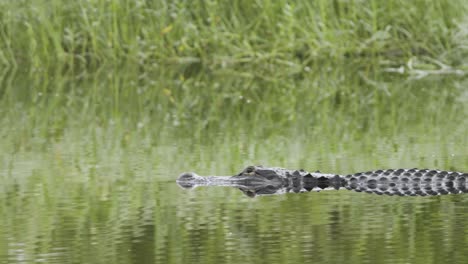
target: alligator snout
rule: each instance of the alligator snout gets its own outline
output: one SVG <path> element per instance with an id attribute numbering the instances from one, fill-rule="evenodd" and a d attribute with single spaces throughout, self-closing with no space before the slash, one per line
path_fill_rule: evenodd
<path id="1" fill-rule="evenodd" d="M 202 178 L 202 177 L 193 172 L 184 172 L 178 177 L 177 181 L 191 181 Z"/>
<path id="2" fill-rule="evenodd" d="M 197 183 L 204 180 L 204 177 L 200 176 L 193 172 L 185 172 L 181 174 L 176 181 L 180 187 L 187 189 L 189 189 L 195 187 Z"/>

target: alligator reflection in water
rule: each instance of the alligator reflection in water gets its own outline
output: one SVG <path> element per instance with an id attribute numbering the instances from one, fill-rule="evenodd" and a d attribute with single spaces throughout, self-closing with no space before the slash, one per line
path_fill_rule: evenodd
<path id="1" fill-rule="evenodd" d="M 328 174 L 317 172 L 309 172 L 302 170 L 292 170 L 274 167 L 249 166 L 238 174 L 233 176 L 200 176 L 194 173 L 182 173 L 176 181 L 182 188 L 193 188 L 199 186 L 228 186 L 238 188 L 248 196 L 279 194 L 291 192 L 297 193 L 333 189 L 345 189 L 382 195 L 417 196 L 428 196 L 463 193 L 468 193 L 468 173 L 423 169 L 392 169 L 372 171 L 347 175 Z"/>

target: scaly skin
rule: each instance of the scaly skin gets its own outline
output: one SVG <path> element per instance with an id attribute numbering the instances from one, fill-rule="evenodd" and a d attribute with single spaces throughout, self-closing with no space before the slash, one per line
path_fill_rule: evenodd
<path id="1" fill-rule="evenodd" d="M 274 167 L 249 166 L 238 174 L 233 176 L 199 176 L 194 173 L 182 173 L 176 181 L 182 188 L 193 188 L 199 186 L 228 186 L 238 188 L 251 198 L 257 195 L 280 194 L 290 192 L 304 192 L 314 190 L 318 191 L 326 189 L 345 189 L 382 195 L 417 196 L 428 196 L 463 193 L 468 193 L 468 173 L 423 169 L 392 169 L 371 171 L 346 175 L 328 174 L 317 172 L 309 172 L 302 170 L 292 170 Z"/>

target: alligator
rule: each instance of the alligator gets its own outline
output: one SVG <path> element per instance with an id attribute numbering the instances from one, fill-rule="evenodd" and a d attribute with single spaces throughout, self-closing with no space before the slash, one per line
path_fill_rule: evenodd
<path id="1" fill-rule="evenodd" d="M 297 193 L 315 191 L 344 189 L 381 195 L 416 196 L 430 196 L 450 194 L 468 193 L 468 173 L 449 171 L 425 169 L 393 169 L 379 170 L 343 175 L 315 172 L 308 172 L 304 170 L 293 170 L 276 167 L 266 167 L 259 165 L 257 166 L 249 166 L 234 176 L 200 176 L 192 172 L 183 173 L 176 179 L 179 186 L 186 189 L 190 189 L 199 186 L 228 186 L 237 188 L 250 197 L 261 195 L 283 194 L 292 192 Z"/>

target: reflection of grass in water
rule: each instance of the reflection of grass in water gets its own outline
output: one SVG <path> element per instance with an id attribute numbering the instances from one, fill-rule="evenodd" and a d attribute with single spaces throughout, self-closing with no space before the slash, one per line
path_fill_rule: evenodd
<path id="1" fill-rule="evenodd" d="M 417 163 L 440 166 L 429 155 L 436 153 L 445 159 L 451 153 L 463 154 L 467 114 L 462 81 L 446 78 L 437 78 L 409 81 L 396 77 L 390 80 L 388 75 L 376 75 L 371 85 L 351 70 L 337 68 L 332 71 L 315 72 L 302 79 L 282 79 L 270 81 L 244 77 L 198 75 L 187 79 L 181 79 L 170 70 L 141 75 L 131 71 L 109 73 L 105 72 L 83 78 L 36 75 L 7 75 L 3 80 L 5 91 L 3 95 L 0 124 L 4 128 L 0 131 L 5 153 L 48 152 L 53 145 L 61 162 L 84 162 L 88 164 L 115 164 L 116 172 L 111 174 L 124 174 L 119 159 L 130 159 L 128 164 L 146 164 L 148 173 L 159 166 L 178 163 L 179 170 L 206 169 L 205 165 L 197 165 L 197 159 L 212 160 L 211 173 L 232 172 L 251 162 L 263 162 L 270 165 L 299 166 L 312 169 L 333 170 L 342 167 L 341 172 L 357 169 L 369 169 L 364 166 L 345 166 L 347 158 L 354 157 L 362 162 L 378 152 L 375 166 L 389 164 L 377 162 L 391 150 L 398 154 L 398 158 L 389 158 L 397 167 Z M 84 173 L 82 165 L 73 165 L 69 168 L 77 174 L 87 174 L 97 170 L 91 167 Z M 341 165 L 332 163 L 338 153 L 343 158 Z M 325 162 L 319 167 L 309 161 L 317 159 Z M 417 160 L 415 151 L 426 158 L 425 162 Z M 201 158 L 200 153 L 210 153 L 210 159 Z M 447 152 L 430 150 L 438 145 Z M 460 166 L 460 160 L 455 164 L 441 163 L 448 166 Z M 106 166 L 101 172 L 114 170 Z M 142 160 L 134 159 L 127 151 Z M 232 161 L 228 165 L 222 161 Z"/>
<path id="2" fill-rule="evenodd" d="M 456 66 L 464 61 L 463 41 L 466 37 L 462 20 L 467 6 L 465 1 L 368 1 L 307 1 L 291 4 L 286 1 L 255 3 L 248 1 L 203 1 L 197 2 L 173 1 L 169 4 L 163 1 L 152 2 L 115 0 L 107 1 L 40 1 L 31 2 L 19 1 L 4 1 L 0 3 L 2 31 L 0 45 L 0 62 L 33 69 L 54 68 L 65 65 L 69 68 L 93 68 L 98 65 L 129 63 L 148 69 L 179 65 L 185 72 L 210 71 L 215 72 L 224 71 L 267 78 L 274 76 L 287 76 L 302 71 L 306 67 L 318 67 L 328 60 L 338 64 L 349 61 L 366 69 L 404 65 L 412 56 L 429 57 Z"/>
<path id="3" fill-rule="evenodd" d="M 200 74 L 186 79 L 171 70 L 140 73 L 136 70 L 103 72 L 83 77 L 69 76 L 62 77 L 60 73 L 27 75 L 17 74 L 5 75 L 2 81 L 4 89 L 2 100 L 2 120 L 6 127 L 14 127 L 18 120 L 22 121 L 17 136 L 25 132 L 25 141 L 31 134 L 40 135 L 45 139 L 62 136 L 66 127 L 78 127 L 82 130 L 109 129 L 121 134 L 121 143 L 125 144 L 125 135 L 138 131 L 145 133 L 159 133 L 162 128 L 174 127 L 176 133 L 203 138 L 205 131 L 222 131 L 231 130 L 235 133 L 247 134 L 272 133 L 297 129 L 302 133 L 325 133 L 339 136 L 360 138 L 370 132 L 398 134 L 408 129 L 419 126 L 427 131 L 434 131 L 465 122 L 466 106 L 466 95 L 463 81 L 452 78 L 431 78 L 411 81 L 389 74 L 374 74 L 371 82 L 352 68 L 344 67 L 331 70 L 321 69 L 300 78 L 289 78 L 270 80 L 238 76 Z"/>

